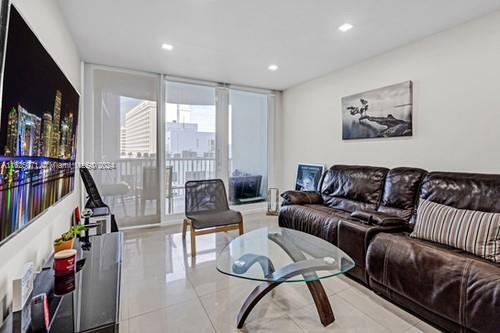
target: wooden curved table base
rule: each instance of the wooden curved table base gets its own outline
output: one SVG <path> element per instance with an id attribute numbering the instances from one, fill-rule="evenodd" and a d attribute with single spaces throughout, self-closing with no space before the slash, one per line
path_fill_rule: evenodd
<path id="1" fill-rule="evenodd" d="M 250 294 L 245 301 L 237 317 L 237 327 L 242 328 L 247 317 L 258 302 L 268 293 L 280 284 L 297 275 L 303 275 L 305 279 L 313 278 L 317 275 L 314 272 L 318 270 L 327 270 L 332 269 L 332 263 L 326 263 L 323 259 L 316 259 L 312 260 L 306 260 L 292 263 L 271 274 L 273 282 L 265 282 L 256 287 Z M 326 326 L 332 323 L 335 319 L 330 303 L 322 285 L 318 279 L 306 282 L 315 304 L 322 324 Z"/>

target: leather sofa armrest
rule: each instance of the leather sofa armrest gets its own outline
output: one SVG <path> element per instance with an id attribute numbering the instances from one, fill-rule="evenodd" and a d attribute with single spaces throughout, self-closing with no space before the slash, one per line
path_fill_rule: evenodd
<path id="1" fill-rule="evenodd" d="M 366 255 L 368 247 L 373 237 L 380 233 L 400 233 L 405 230 L 406 226 L 402 225 L 392 226 L 381 226 L 374 224 L 369 225 L 366 223 L 357 219 L 340 219 L 338 226 L 338 237 L 337 246 L 351 257 L 356 262 L 356 268 L 352 270 L 349 274 L 365 283 L 368 283 L 368 277 L 365 270 L 366 264 Z"/>
<path id="2" fill-rule="evenodd" d="M 358 219 L 365 223 L 369 224 L 373 224 L 381 226 L 401 226 L 406 224 L 407 222 L 405 219 L 395 216 L 380 212 L 369 210 L 355 210 L 351 215 L 351 217 Z"/>
<path id="3" fill-rule="evenodd" d="M 287 191 L 283 193 L 282 192 L 281 196 L 284 200 L 282 204 L 283 206 L 290 205 L 316 204 L 323 204 L 323 199 L 321 195 L 317 192 L 313 191 Z"/>

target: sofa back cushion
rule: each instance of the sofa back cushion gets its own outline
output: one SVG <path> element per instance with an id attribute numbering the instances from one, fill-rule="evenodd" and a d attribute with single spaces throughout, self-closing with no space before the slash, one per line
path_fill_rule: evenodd
<path id="1" fill-rule="evenodd" d="M 345 211 L 352 212 L 355 210 L 376 209 L 381 199 L 385 178 L 389 169 L 378 167 L 360 166 L 334 165 L 326 172 L 321 184 L 321 193 L 323 197 L 324 204 L 332 208 L 340 209 Z"/>
<path id="2" fill-rule="evenodd" d="M 460 209 L 464 209 L 496 213 L 500 212 L 500 174 L 484 174 L 464 173 L 442 172 L 430 172 L 424 179 L 421 186 L 419 197 L 426 200 Z M 412 226 L 416 221 L 417 210 L 415 211 L 410 222 Z"/>
<path id="3" fill-rule="evenodd" d="M 459 209 L 425 200 L 421 199 L 419 204 L 416 224 L 414 229 L 410 236 L 454 247 L 476 255 L 497 263 L 500 262 L 500 213 L 489 213 L 475 210 Z"/>
<path id="4" fill-rule="evenodd" d="M 409 222 L 417 202 L 419 190 L 423 179 L 427 173 L 424 169 L 400 167 L 390 170 L 386 176 L 382 200 L 377 210 L 381 212 L 399 217 Z"/>

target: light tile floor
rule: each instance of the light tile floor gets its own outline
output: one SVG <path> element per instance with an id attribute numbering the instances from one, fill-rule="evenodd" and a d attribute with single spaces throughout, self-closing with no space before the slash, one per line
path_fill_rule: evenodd
<path id="1" fill-rule="evenodd" d="M 236 328 L 236 315 L 248 294 L 259 283 L 222 275 L 216 269 L 216 256 L 232 238 L 237 237 L 237 232 L 221 233 L 197 237 L 197 259 L 190 258 L 189 236 L 183 243 L 179 226 L 129 230 L 125 232 L 125 238 L 120 331 L 148 333 L 163 332 L 184 333 L 216 332 L 220 333 L 240 331 Z M 254 308 L 241 332 L 402 332 L 413 333 L 438 331 L 422 321 L 378 296 L 368 289 L 345 277 L 341 276 L 322 280 L 333 308 L 336 321 L 326 328 L 321 325 L 312 299 L 305 284 L 296 283 L 282 284 L 270 293 Z M 276 217 L 268 217 L 261 213 L 245 217 L 245 231 L 278 224 Z"/>

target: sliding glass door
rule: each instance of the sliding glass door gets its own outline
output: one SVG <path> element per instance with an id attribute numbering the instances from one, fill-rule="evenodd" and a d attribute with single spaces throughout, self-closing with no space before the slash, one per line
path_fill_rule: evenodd
<path id="1" fill-rule="evenodd" d="M 103 68 L 87 67 L 87 78 L 92 78 L 89 82 L 92 93 L 88 101 L 85 132 L 85 161 L 95 180 L 103 200 L 108 204 L 115 215 L 119 227 L 137 226 L 160 222 L 160 193 L 157 157 L 157 102 L 160 77 L 156 75 L 110 70 Z"/>
<path id="2" fill-rule="evenodd" d="M 216 120 L 215 87 L 167 81 L 166 86 L 165 125 L 165 180 L 167 184 L 165 194 L 165 213 L 170 214 L 184 213 L 184 187 L 186 181 L 216 178 L 217 174 L 216 169 Z"/>

